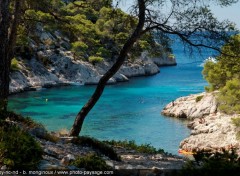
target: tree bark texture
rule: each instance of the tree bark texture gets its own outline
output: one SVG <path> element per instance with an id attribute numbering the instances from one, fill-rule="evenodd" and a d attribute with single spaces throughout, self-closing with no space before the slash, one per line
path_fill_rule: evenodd
<path id="1" fill-rule="evenodd" d="M 13 51 L 16 40 L 17 31 L 17 27 L 19 23 L 22 0 L 18 0 L 14 1 L 14 9 L 13 14 L 10 14 L 9 7 L 10 9 L 10 0 L 2 0 L 0 3 L 0 12 L 1 16 L 0 27 L 0 110 L 6 111 L 7 110 L 8 94 L 9 96 L 10 70 L 11 60 L 13 56 Z"/>
<path id="2" fill-rule="evenodd" d="M 8 82 L 9 76 L 8 66 L 9 60 L 8 46 L 9 40 L 9 32 L 8 32 L 10 25 L 10 15 L 9 10 L 10 0 L 2 0 L 0 6 L 1 6 L 0 10 L 1 15 L 0 30 L 0 110 L 6 110 L 7 108 L 7 100 L 9 88 Z"/>
<path id="3" fill-rule="evenodd" d="M 83 123 L 87 115 L 97 102 L 101 96 L 103 92 L 108 80 L 118 71 L 124 62 L 126 57 L 128 53 L 131 49 L 133 45 L 138 39 L 141 35 L 141 33 L 143 29 L 145 21 L 145 12 L 146 8 L 144 0 L 138 0 L 138 6 L 139 10 L 138 15 L 138 24 L 136 28 L 130 37 L 126 42 L 121 50 L 116 62 L 103 76 L 100 80 L 97 86 L 95 91 L 91 97 L 81 110 L 77 115 L 69 135 L 72 136 L 78 136 L 82 128 Z"/>

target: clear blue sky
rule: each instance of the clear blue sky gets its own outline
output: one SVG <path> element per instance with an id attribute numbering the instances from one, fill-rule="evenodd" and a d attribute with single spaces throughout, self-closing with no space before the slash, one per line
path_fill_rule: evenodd
<path id="1" fill-rule="evenodd" d="M 211 7 L 212 11 L 215 15 L 221 22 L 221 20 L 225 20 L 227 19 L 235 23 L 238 29 L 240 29 L 240 2 L 237 3 L 232 5 L 233 6 L 225 7 L 221 8 L 220 6 L 212 5 Z M 133 0 L 121 0 L 119 4 L 119 5 L 122 9 L 126 11 L 131 4 L 132 4 Z"/>
<path id="2" fill-rule="evenodd" d="M 240 2 L 237 3 L 229 7 L 226 7 L 222 8 L 218 6 L 212 6 L 212 9 L 216 17 L 220 20 L 228 19 L 233 22 L 237 25 L 238 29 L 240 29 Z"/>

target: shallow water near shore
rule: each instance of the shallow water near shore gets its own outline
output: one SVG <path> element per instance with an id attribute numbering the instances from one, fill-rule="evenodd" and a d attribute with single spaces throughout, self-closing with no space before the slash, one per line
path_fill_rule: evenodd
<path id="1" fill-rule="evenodd" d="M 166 104 L 181 96 L 202 92 L 207 84 L 203 79 L 201 74 L 202 68 L 200 65 L 205 57 L 206 58 L 212 54 L 206 51 L 202 57 L 197 55 L 190 58 L 188 55 L 184 54 L 181 46 L 175 44 L 174 49 L 174 53 L 177 59 L 178 65 L 171 67 L 160 67 L 161 73 L 156 75 L 147 77 L 133 78 L 128 82 L 107 86 L 100 100 L 86 118 L 81 135 L 87 135 L 102 140 L 134 140 L 139 144 L 150 144 L 157 148 L 161 148 L 170 153 L 177 154 L 179 143 L 190 134 L 190 130 L 186 127 L 187 121 L 162 116 L 160 112 Z M 45 125 L 48 130 L 56 131 L 65 128 L 70 129 L 77 113 L 91 95 L 96 86 L 67 86 L 48 89 L 44 89 L 37 91 L 26 92 L 10 96 L 9 108 L 26 116 L 30 116 L 37 121 Z"/>

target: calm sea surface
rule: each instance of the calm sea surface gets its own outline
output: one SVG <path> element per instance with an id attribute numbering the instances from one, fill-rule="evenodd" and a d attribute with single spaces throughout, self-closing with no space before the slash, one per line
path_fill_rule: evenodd
<path id="1" fill-rule="evenodd" d="M 186 125 L 188 122 L 172 118 L 162 116 L 160 112 L 166 104 L 181 96 L 185 96 L 190 94 L 202 92 L 206 83 L 203 79 L 201 74 L 202 68 L 200 65 L 204 59 L 212 54 L 208 51 L 203 52 L 201 57 L 197 54 L 190 57 L 188 54 L 184 54 L 182 44 L 175 43 L 173 49 L 179 65 L 171 67 L 161 67 L 161 73 L 154 76 L 137 78 L 133 78 L 128 82 L 107 86 L 100 100 L 87 117 L 83 127 L 82 135 L 87 135 L 102 140 L 110 139 L 121 140 L 134 140 L 139 144 L 150 144 L 157 148 L 161 148 L 176 155 L 180 141 L 189 135 L 190 131 Z M 38 91 L 28 92 L 21 93 L 10 97 L 10 109 L 18 112 L 24 115 L 29 116 L 45 125 L 48 130 L 56 131 L 65 128 L 70 129 L 76 115 L 80 109 L 88 99 L 94 90 L 96 86 L 71 86 L 65 87 L 46 89 Z"/>

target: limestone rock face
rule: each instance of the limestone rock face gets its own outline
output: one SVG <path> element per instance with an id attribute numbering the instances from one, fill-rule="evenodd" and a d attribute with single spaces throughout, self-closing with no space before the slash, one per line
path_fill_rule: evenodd
<path id="1" fill-rule="evenodd" d="M 167 52 L 162 52 L 161 55 L 161 57 L 149 57 L 147 52 L 143 52 L 141 56 L 142 59 L 143 57 L 143 60 L 152 62 L 158 66 L 160 67 L 161 66 L 173 66 L 177 65 L 176 59 L 173 57 L 168 56 L 171 54 Z"/>
<path id="2" fill-rule="evenodd" d="M 10 93 L 16 93 L 22 91 L 31 89 L 32 87 L 36 88 L 43 87 L 48 87 L 53 86 L 59 83 L 60 83 L 60 81 L 58 77 L 50 72 L 43 64 L 34 58 L 33 58 L 29 61 L 28 59 L 24 64 L 22 63 L 20 64 L 21 70 L 12 72 L 10 76 L 11 80 L 10 85 Z"/>
<path id="3" fill-rule="evenodd" d="M 238 116 L 230 116 L 217 112 L 219 113 L 207 115 L 204 119 L 205 120 L 201 122 L 199 119 L 195 119 L 191 124 L 191 130 L 192 128 L 191 134 L 188 138 L 184 139 L 180 144 L 180 148 L 184 149 L 185 150 L 192 151 L 193 149 L 198 150 L 216 151 L 223 148 L 225 149 L 229 149 L 232 147 L 237 148 L 239 152 L 240 147 L 240 143 L 236 138 L 236 127 L 231 123 L 231 119 L 236 117 Z"/>
<path id="4" fill-rule="evenodd" d="M 10 93 L 14 93 L 23 91 L 30 87 L 30 84 L 28 79 L 26 79 L 28 78 L 24 76 L 22 72 L 15 72 L 11 73 L 11 81 L 9 89 Z"/>
<path id="5" fill-rule="evenodd" d="M 161 66 L 172 66 L 177 65 L 176 60 L 175 58 L 170 58 L 166 56 L 163 57 L 159 58 L 161 57 L 153 58 L 152 59 L 152 60 L 156 65 Z"/>
<path id="6" fill-rule="evenodd" d="M 215 99 L 214 94 L 210 93 L 199 93 L 201 94 L 197 94 L 184 97 L 181 97 L 170 103 L 162 110 L 162 114 L 167 116 L 183 118 L 191 119 L 200 118 L 213 113 L 217 112 L 217 103 Z"/>
<path id="7" fill-rule="evenodd" d="M 23 61 L 25 62 L 20 64 L 20 70 L 12 72 L 11 75 L 10 92 L 13 93 L 40 87 L 49 87 L 64 84 L 78 83 L 79 84 L 97 84 L 103 75 L 112 66 L 113 62 L 109 62 L 105 61 L 100 64 L 93 65 L 87 62 L 76 60 L 71 52 L 67 51 L 61 51 L 57 54 L 51 50 L 46 50 L 37 52 L 37 57 L 30 60 Z M 108 82 L 108 84 L 113 84 L 119 82 L 128 81 L 130 77 L 139 76 L 144 76 L 153 75 L 159 73 L 159 69 L 157 65 L 152 62 L 145 62 L 141 60 L 137 62 L 132 64 L 125 64 Z M 45 66 L 42 60 L 46 60 Z"/>
<path id="8" fill-rule="evenodd" d="M 30 54 L 29 52 L 30 57 L 26 58 L 18 58 L 20 70 L 11 72 L 10 93 L 15 93 L 27 90 L 32 90 L 39 89 L 43 87 L 49 87 L 61 85 L 72 84 L 82 85 L 87 84 L 97 84 L 101 78 L 106 72 L 114 64 L 115 60 L 104 59 L 104 62 L 93 64 L 82 60 L 78 60 L 70 50 L 71 46 L 70 41 L 58 31 L 52 33 L 44 31 L 41 25 L 38 25 L 36 35 L 39 39 L 38 42 L 31 40 L 29 46 Z M 121 68 L 108 82 L 108 84 L 114 84 L 118 82 L 128 81 L 130 77 L 155 75 L 160 72 L 158 65 L 165 65 L 166 59 L 160 63 L 161 57 L 153 60 L 144 53 L 139 58 L 132 62 L 130 61 L 126 61 Z"/>
<path id="9" fill-rule="evenodd" d="M 191 120 L 187 126 L 191 129 L 191 133 L 189 137 L 183 140 L 180 144 L 180 148 L 188 151 L 197 150 L 217 151 L 220 149 L 229 149 L 232 147 L 236 148 L 240 156 L 240 142 L 236 139 L 236 135 L 239 130 L 232 123 L 232 118 L 238 117 L 238 115 L 227 115 L 218 111 L 217 103 L 215 98 L 218 92 L 213 92 L 211 93 L 202 93 L 179 98 L 174 101 L 170 103 L 163 109 L 162 114 L 169 116 L 182 118 L 186 118 Z"/>

